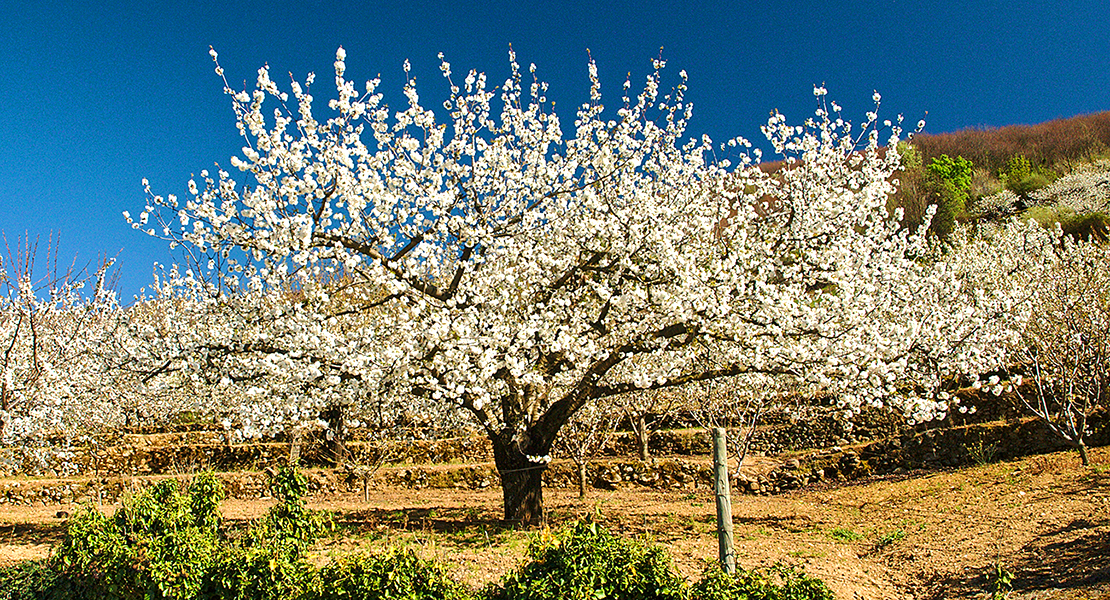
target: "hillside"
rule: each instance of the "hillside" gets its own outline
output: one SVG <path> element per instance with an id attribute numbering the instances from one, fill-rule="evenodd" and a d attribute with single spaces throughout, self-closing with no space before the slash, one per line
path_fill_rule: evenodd
<path id="1" fill-rule="evenodd" d="M 1014 215 L 1035 219 L 1049 226 L 1060 221 L 1066 232 L 1087 236 L 1105 237 L 1110 219 L 1105 211 L 1110 197 L 1110 164 L 1105 160 L 1110 153 L 1110 111 L 1031 125 L 1018 125 L 986 129 L 970 129 L 944 134 L 919 134 L 900 146 L 905 170 L 900 176 L 900 189 L 891 203 L 905 210 L 907 223 L 919 222 L 930 204 L 939 206 L 930 231 L 945 236 L 957 222 L 976 222 Z"/>

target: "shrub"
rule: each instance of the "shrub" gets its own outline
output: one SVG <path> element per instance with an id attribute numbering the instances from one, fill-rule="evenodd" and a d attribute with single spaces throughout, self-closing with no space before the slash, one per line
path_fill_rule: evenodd
<path id="1" fill-rule="evenodd" d="M 960 156 L 952 158 L 945 154 L 932 159 L 928 167 L 931 178 L 930 187 L 930 198 L 938 207 L 930 229 L 939 236 L 945 236 L 950 233 L 957 219 L 965 214 L 974 172 L 972 163 Z"/>
<path id="2" fill-rule="evenodd" d="M 443 569 L 432 561 L 423 560 L 410 550 L 392 549 L 383 554 L 355 554 L 330 563 L 319 571 L 319 589 L 309 597 L 313 600 L 461 600 L 471 597 L 468 590 L 449 579 Z"/>
<path id="3" fill-rule="evenodd" d="M 576 523 L 556 536 L 537 538 L 528 550 L 529 562 L 506 578 L 501 588 L 493 591 L 492 598 L 499 600 L 591 600 L 602 598 L 615 600 L 684 599 L 686 583 L 672 571 L 669 558 L 662 548 L 615 535 L 594 523 Z"/>
<path id="4" fill-rule="evenodd" d="M 941 180 L 950 183 L 957 190 L 966 191 L 970 189 L 974 171 L 972 163 L 959 155 L 954 159 L 945 154 L 932 159 L 929 165 L 929 172 Z"/>
<path id="5" fill-rule="evenodd" d="M 1068 206 L 1059 205 L 1037 206 L 1031 208 L 1024 213 L 1024 218 L 1036 220 L 1041 226 L 1052 229 L 1058 224 L 1063 233 L 1075 240 L 1085 240 L 1092 239 L 1100 241 L 1104 241 L 1110 238 L 1110 214 L 1103 212 L 1096 212 L 1079 214 Z"/>
<path id="6" fill-rule="evenodd" d="M 285 599 L 299 597 L 312 589 L 317 575 L 315 567 L 307 561 L 306 552 L 319 537 L 330 528 L 330 521 L 321 513 L 307 509 L 304 497 L 308 490 L 307 479 L 293 467 L 285 467 L 273 475 L 270 482 L 270 492 L 278 501 L 259 522 L 255 523 L 241 540 L 227 548 L 214 568 L 205 592 L 206 597 L 239 600 Z"/>
<path id="7" fill-rule="evenodd" d="M 220 534 L 219 504 L 225 496 L 222 486 L 212 473 L 201 474 L 183 491 L 176 480 L 166 480 L 127 500 L 111 518 L 104 515 L 94 507 L 85 507 L 71 519 L 54 563 L 43 568 L 54 573 L 51 596 L 32 596 L 51 598 L 106 598 L 118 600 L 142 599 L 147 600 L 208 598 L 233 599 L 298 598 L 313 588 L 317 570 L 304 558 L 308 549 L 329 525 L 327 519 L 305 507 L 306 477 L 289 467 L 276 473 L 270 481 L 271 491 L 278 503 L 239 540 L 229 540 Z"/>
<path id="8" fill-rule="evenodd" d="M 83 508 L 69 522 L 66 535 L 57 556 L 59 569 L 79 585 L 87 587 L 96 597 L 120 599 L 183 599 L 195 597 L 200 591 L 217 554 L 219 516 L 217 508 L 223 492 L 219 483 L 211 473 L 198 476 L 184 493 L 176 480 L 165 480 L 124 502 L 123 506 L 110 519 L 91 506 Z"/>
<path id="9" fill-rule="evenodd" d="M 748 570 L 738 569 L 735 574 L 730 575 L 721 570 L 716 564 L 708 568 L 700 581 L 693 586 L 689 600 L 832 600 L 834 597 L 830 589 L 819 579 L 814 578 L 793 567 L 778 565 L 765 569 Z"/>
<path id="10" fill-rule="evenodd" d="M 79 589 L 76 584 L 59 571 L 55 562 L 51 560 L 27 560 L 0 569 L 0 600 L 67 600 L 73 598 L 93 597 L 94 596 Z"/>
<path id="11" fill-rule="evenodd" d="M 1043 227 L 1053 229 L 1058 222 L 1062 226 L 1076 217 L 1075 211 L 1068 207 L 1061 205 L 1044 205 L 1031 207 L 1023 213 L 1023 220 L 1034 220 Z"/>
<path id="12" fill-rule="evenodd" d="M 1086 240 L 1091 239 L 1099 241 L 1106 241 L 1110 236 L 1110 215 L 1105 212 L 1097 212 L 1077 215 L 1065 223 L 1061 224 L 1063 233 L 1077 240 Z"/>
<path id="13" fill-rule="evenodd" d="M 1034 168 L 1026 156 L 1022 154 L 1018 154 L 1011 157 L 999 176 L 1006 188 L 1023 197 L 1027 196 L 1032 192 L 1048 186 L 1057 175 L 1046 168 Z"/>

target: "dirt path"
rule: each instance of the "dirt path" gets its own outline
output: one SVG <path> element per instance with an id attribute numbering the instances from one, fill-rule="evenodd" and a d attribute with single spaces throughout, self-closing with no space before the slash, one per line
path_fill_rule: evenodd
<path id="1" fill-rule="evenodd" d="M 735 496 L 733 500 L 737 557 L 744 568 L 783 562 L 799 565 L 827 582 L 840 599 L 981 598 L 988 592 L 997 566 L 1015 574 L 1013 599 L 1110 598 L 1110 449 L 1100 447 L 1092 452 L 1093 467 L 1083 470 L 1072 453 L 1059 453 L 951 471 L 919 472 L 843 485 L 828 484 L 774 497 Z M 395 544 L 410 545 L 451 565 L 459 578 L 477 587 L 498 579 L 521 559 L 534 532 L 509 531 L 499 526 L 501 492 L 494 488 L 480 491 L 388 488 L 372 490 L 368 505 L 356 493 L 313 498 L 310 506 L 335 512 L 340 530 L 318 546 L 321 561 L 333 553 Z M 697 577 L 707 560 L 716 556 L 713 495 L 706 488 L 662 491 L 631 487 L 613 491 L 593 490 L 584 501 L 570 490 L 545 490 L 550 527 L 592 515 L 624 535 L 649 534 L 668 548 L 679 569 L 689 577 Z M 47 555 L 51 544 L 59 541 L 63 522 L 56 507 L 40 508 L 0 507 L 0 563 Z M 225 517 L 236 520 L 257 517 L 270 505 L 264 501 L 229 500 L 222 505 Z"/>

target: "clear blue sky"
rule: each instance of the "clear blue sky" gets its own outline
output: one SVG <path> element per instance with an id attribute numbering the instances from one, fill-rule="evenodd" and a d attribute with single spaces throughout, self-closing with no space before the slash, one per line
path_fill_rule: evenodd
<path id="1" fill-rule="evenodd" d="M 442 50 L 457 74 L 476 67 L 498 82 L 507 74 L 506 51 L 511 42 L 522 64 L 536 63 L 540 77 L 550 83 L 565 125 L 587 93 L 586 50 L 597 60 L 610 105 L 615 105 L 626 73 L 632 71 L 635 90 L 662 46 L 671 76 L 685 68 L 696 113 L 689 132 L 723 140 L 739 134 L 754 140 L 772 108 L 799 122 L 814 110 L 812 86 L 821 82 L 854 119 L 869 110 L 872 90 L 882 92 L 884 117 L 903 113 L 910 124 L 925 116 L 928 132 L 1041 121 L 1110 109 L 1110 4 L 1106 0 L 1008 1 L 887 0 L 708 2 L 573 2 L 516 0 L 511 2 L 291 2 L 267 0 L 114 3 L 1 0 L 0 13 L 0 229 L 12 245 L 18 237 L 60 236 L 61 259 L 95 260 L 99 254 L 118 255 L 122 292 L 128 297 L 150 281 L 151 263 L 172 261 L 165 245 L 128 228 L 120 212 L 138 213 L 145 203 L 140 181 L 148 177 L 157 194 L 183 193 L 190 174 L 226 162 L 240 147 L 230 106 L 207 52 L 214 45 L 232 84 L 251 83 L 258 67 L 268 62 L 278 83 L 316 71 L 315 96 L 326 98 L 336 47 L 347 49 L 347 77 L 359 82 L 381 74 L 386 99 L 401 104 L 402 62 L 410 58 L 426 104 L 436 106 L 446 95 L 435 55 Z"/>

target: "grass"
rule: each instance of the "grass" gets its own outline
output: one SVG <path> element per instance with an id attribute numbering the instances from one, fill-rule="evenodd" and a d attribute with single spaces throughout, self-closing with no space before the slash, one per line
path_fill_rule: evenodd
<path id="1" fill-rule="evenodd" d="M 836 528 L 828 532 L 829 537 L 839 542 L 846 543 L 856 542 L 862 540 L 866 536 L 848 528 Z"/>
<path id="2" fill-rule="evenodd" d="M 875 544 L 876 549 L 883 549 L 888 547 L 899 541 L 905 539 L 907 534 L 904 529 L 899 528 L 880 535 Z"/>

